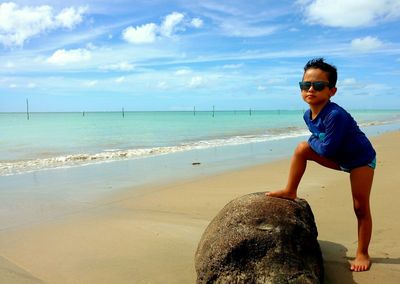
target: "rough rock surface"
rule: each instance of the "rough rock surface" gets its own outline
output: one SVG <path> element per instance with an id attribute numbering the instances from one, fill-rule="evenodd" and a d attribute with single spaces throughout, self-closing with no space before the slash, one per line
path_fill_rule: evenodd
<path id="1" fill-rule="evenodd" d="M 323 283 L 323 262 L 320 247 L 317 241 L 317 231 L 313 214 L 306 200 L 298 199 L 294 201 L 277 198 L 267 197 L 262 193 L 253 193 L 234 200 L 226 205 L 211 222 L 203 234 L 198 246 L 195 256 L 195 266 L 197 274 L 197 283 Z"/>

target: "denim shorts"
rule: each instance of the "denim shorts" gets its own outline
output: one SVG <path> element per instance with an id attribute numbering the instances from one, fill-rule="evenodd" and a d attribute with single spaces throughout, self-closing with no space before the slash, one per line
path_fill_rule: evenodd
<path id="1" fill-rule="evenodd" d="M 376 167 L 376 156 L 371 162 L 366 165 L 373 169 L 377 168 Z M 340 169 L 345 172 L 349 172 L 353 169 L 355 168 L 348 168 L 341 166 L 340 165 Z"/>

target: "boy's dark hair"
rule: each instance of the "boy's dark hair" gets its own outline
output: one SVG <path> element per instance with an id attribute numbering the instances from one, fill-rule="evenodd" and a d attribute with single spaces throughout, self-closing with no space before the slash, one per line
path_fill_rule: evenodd
<path id="1" fill-rule="evenodd" d="M 304 72 L 305 72 L 309 69 L 319 69 L 327 73 L 328 73 L 329 87 L 332 88 L 336 86 L 337 80 L 337 70 L 335 66 L 329 64 L 324 61 L 324 58 L 315 58 L 310 60 L 309 60 L 305 66 L 304 67 Z"/>

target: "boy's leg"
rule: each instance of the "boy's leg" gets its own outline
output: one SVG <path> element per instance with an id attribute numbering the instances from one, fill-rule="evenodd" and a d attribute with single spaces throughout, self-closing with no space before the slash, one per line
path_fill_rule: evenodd
<path id="1" fill-rule="evenodd" d="M 340 168 L 338 164 L 328 159 L 318 155 L 309 145 L 306 141 L 300 143 L 295 150 L 294 154 L 291 160 L 290 168 L 289 173 L 287 184 L 285 188 L 281 190 L 272 192 L 267 192 L 266 195 L 268 196 L 285 198 L 290 199 L 295 199 L 297 196 L 297 189 L 303 175 L 305 171 L 308 159 L 314 161 L 326 167 L 339 170 Z"/>
<path id="2" fill-rule="evenodd" d="M 351 264 L 350 270 L 355 271 L 364 271 L 369 269 L 371 263 L 368 250 L 372 232 L 372 220 L 370 208 L 370 202 L 369 202 L 374 173 L 374 170 L 368 166 L 364 166 L 351 170 L 350 176 L 353 200 L 354 210 L 357 218 L 358 226 L 358 246 L 355 259 Z"/>

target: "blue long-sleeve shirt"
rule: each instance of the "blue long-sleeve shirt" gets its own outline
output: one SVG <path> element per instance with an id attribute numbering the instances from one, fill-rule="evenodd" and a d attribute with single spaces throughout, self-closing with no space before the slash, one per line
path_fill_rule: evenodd
<path id="1" fill-rule="evenodd" d="M 338 105 L 332 102 L 328 102 L 315 119 L 311 120 L 311 110 L 307 110 L 304 114 L 304 120 L 312 134 L 308 141 L 311 148 L 318 154 L 339 163 L 343 167 L 352 169 L 357 167 L 366 165 L 372 161 L 375 157 L 376 153 L 367 137 L 359 128 L 356 122 L 348 112 Z"/>

